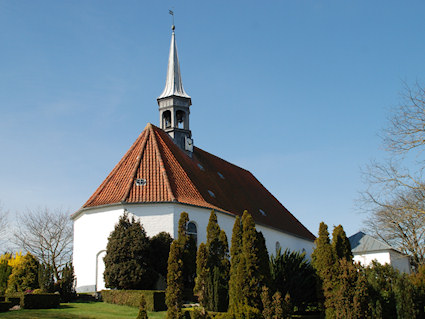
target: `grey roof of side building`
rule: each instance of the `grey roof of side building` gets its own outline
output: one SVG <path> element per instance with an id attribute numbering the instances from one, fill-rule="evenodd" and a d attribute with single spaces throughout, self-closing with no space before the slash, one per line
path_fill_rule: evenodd
<path id="1" fill-rule="evenodd" d="M 349 237 L 351 248 L 353 253 L 359 253 L 385 251 L 392 250 L 401 253 L 403 253 L 384 242 L 362 232 L 359 232 Z"/>

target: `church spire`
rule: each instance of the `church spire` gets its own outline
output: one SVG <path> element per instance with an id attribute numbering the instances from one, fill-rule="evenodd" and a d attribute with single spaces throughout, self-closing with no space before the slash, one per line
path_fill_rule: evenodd
<path id="1" fill-rule="evenodd" d="M 172 34 L 169 54 L 167 74 L 166 82 L 165 87 L 162 93 L 158 98 L 158 100 L 164 98 L 172 96 L 177 96 L 191 99 L 190 97 L 184 90 L 181 77 L 179 61 L 178 56 L 177 47 L 175 39 L 175 27 L 173 24 L 172 29 Z"/>
<path id="2" fill-rule="evenodd" d="M 165 87 L 162 93 L 157 99 L 159 107 L 160 119 L 160 127 L 172 137 L 175 144 L 176 144 L 190 156 L 192 156 L 193 146 L 192 134 L 189 128 L 189 118 L 191 102 L 191 98 L 184 90 L 181 78 L 179 61 L 177 51 L 177 47 L 175 39 L 175 28 L 173 24 L 167 72 L 167 75 Z"/>

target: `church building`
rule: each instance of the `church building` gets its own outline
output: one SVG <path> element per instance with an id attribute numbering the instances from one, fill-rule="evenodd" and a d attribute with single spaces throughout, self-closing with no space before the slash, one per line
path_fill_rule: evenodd
<path id="1" fill-rule="evenodd" d="M 305 251 L 310 257 L 315 236 L 294 217 L 249 171 L 228 162 L 195 146 L 189 124 L 191 99 L 183 88 L 173 25 L 165 89 L 157 99 L 159 107 L 159 127 L 148 123 L 134 143 L 98 188 L 82 207 L 72 215 L 74 226 L 74 242 L 73 263 L 75 271 L 78 292 L 91 292 L 105 289 L 103 275 L 107 241 L 109 235 L 125 210 L 139 219 L 150 237 L 162 231 L 168 232 L 173 237 L 177 236 L 178 222 L 181 212 L 186 211 L 189 216 L 188 232 L 196 238 L 198 245 L 206 240 L 206 230 L 211 210 L 216 212 L 219 225 L 226 233 L 230 241 L 235 216 L 241 216 L 246 209 L 253 217 L 256 223 L 256 228 L 263 233 L 269 254 L 274 254 L 277 248 Z"/>

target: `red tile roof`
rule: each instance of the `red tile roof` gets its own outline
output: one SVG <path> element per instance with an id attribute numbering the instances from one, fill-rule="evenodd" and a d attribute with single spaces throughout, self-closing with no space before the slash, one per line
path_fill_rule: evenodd
<path id="1" fill-rule="evenodd" d="M 198 148 L 195 146 L 192 159 L 174 143 L 169 135 L 154 125 L 148 124 L 144 130 L 117 165 L 81 209 L 116 203 L 134 203 L 175 202 L 208 208 L 240 216 L 244 210 L 248 210 L 256 222 L 309 240 L 315 240 L 314 235 L 306 228 L 248 171 L 243 169 Z M 136 179 L 144 179 L 146 184 L 142 186 L 136 185 Z"/>

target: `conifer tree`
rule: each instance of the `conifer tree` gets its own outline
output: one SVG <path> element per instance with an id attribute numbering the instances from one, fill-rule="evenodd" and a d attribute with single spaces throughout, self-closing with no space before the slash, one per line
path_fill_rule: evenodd
<path id="1" fill-rule="evenodd" d="M 54 282 L 53 271 L 50 265 L 46 264 L 41 264 L 39 265 L 38 274 L 38 280 L 40 289 L 44 292 L 45 292 L 49 293 L 54 292 Z"/>
<path id="2" fill-rule="evenodd" d="M 8 286 L 5 293 L 22 292 L 29 290 L 33 290 L 39 288 L 38 281 L 38 271 L 39 263 L 36 259 L 32 254 L 28 252 L 13 268 L 10 277 L 9 275 Z"/>
<path id="3" fill-rule="evenodd" d="M 170 246 L 173 240 L 169 233 L 161 232 L 154 236 L 150 240 L 150 256 L 149 258 L 152 269 L 158 273 L 166 279 L 167 271 L 168 255 L 169 257 Z"/>
<path id="4" fill-rule="evenodd" d="M 76 294 L 74 287 L 75 277 L 74 273 L 74 269 L 72 263 L 70 262 L 65 265 L 61 271 L 61 279 L 59 283 L 59 292 L 61 296 L 61 300 L 64 302 L 68 302 L 74 298 L 75 298 Z"/>
<path id="5" fill-rule="evenodd" d="M 193 238 L 187 234 L 187 226 L 189 222 L 189 216 L 186 212 L 182 212 L 180 216 L 178 227 L 178 234 L 177 241 L 181 248 L 182 256 L 181 256 L 183 264 L 183 277 L 184 287 L 190 290 L 193 290 L 195 282 L 196 268 L 196 243 Z"/>
<path id="6" fill-rule="evenodd" d="M 266 245 L 266 242 L 262 232 L 257 232 L 257 241 L 259 264 L 259 271 L 260 285 L 270 287 L 271 281 L 271 276 L 270 267 L 269 256 Z"/>
<path id="7" fill-rule="evenodd" d="M 351 250 L 351 246 L 349 241 L 343 228 L 342 225 L 335 226 L 332 235 L 332 245 L 337 259 L 347 259 L 345 260 L 350 261 L 354 258 L 353 257 Z"/>
<path id="8" fill-rule="evenodd" d="M 242 278 L 244 278 L 244 282 L 242 286 L 242 291 L 244 299 L 248 305 L 257 309 L 260 309 L 261 305 L 260 294 L 261 296 L 261 274 L 260 267 L 261 263 L 259 251 L 258 236 L 255 227 L 254 221 L 251 215 L 245 211 L 242 218 L 242 258 L 241 260 L 243 269 L 242 270 Z"/>
<path id="9" fill-rule="evenodd" d="M 197 259 L 196 258 L 197 266 L 195 284 L 194 293 L 198 298 L 199 303 L 202 307 L 206 307 L 207 288 L 208 284 L 209 276 L 209 270 L 207 266 L 208 255 L 205 243 L 201 243 L 198 248 Z"/>
<path id="10" fill-rule="evenodd" d="M 135 220 L 134 216 L 129 218 L 127 211 L 125 211 L 108 238 L 106 254 L 104 258 L 105 266 L 104 278 L 106 287 L 110 288 L 125 289 L 149 289 L 155 282 L 156 278 L 148 262 L 149 258 L 149 240 L 143 227 L 140 222 Z"/>
<path id="11" fill-rule="evenodd" d="M 167 313 L 167 319 L 178 319 L 182 318 L 182 314 L 181 309 L 182 305 L 184 284 L 183 279 L 183 271 L 182 250 L 181 246 L 178 241 L 179 240 L 174 240 L 171 245 L 170 252 L 168 260 L 167 279 L 166 297 Z"/>
<path id="12" fill-rule="evenodd" d="M 326 314 L 327 318 L 334 318 L 334 307 L 329 296 L 330 296 L 335 285 L 336 275 L 336 259 L 334 251 L 329 238 L 328 226 L 323 222 L 321 222 L 319 228 L 319 235 L 316 239 L 315 244 L 316 246 L 311 256 L 311 262 L 317 273 L 319 281 L 317 286 L 318 288 L 318 296 L 319 300 L 323 300 L 326 310 Z"/>
<path id="13" fill-rule="evenodd" d="M 228 292 L 229 270 L 230 267 L 227 237 L 224 231 L 221 230 L 217 222 L 217 217 L 214 211 L 212 210 L 207 228 L 207 241 L 206 245 L 207 255 L 207 268 L 209 269 L 206 292 L 207 308 L 208 310 L 217 311 L 226 311 L 228 308 Z"/>
<path id="14" fill-rule="evenodd" d="M 272 303 L 270 299 L 270 295 L 269 288 L 268 288 L 265 286 L 263 286 L 262 289 L 261 298 L 263 309 L 262 314 L 264 319 L 273 319 L 273 310 Z"/>
<path id="15" fill-rule="evenodd" d="M 12 272 L 12 268 L 8 263 L 9 259 L 10 261 L 11 255 L 7 253 L 3 255 L 2 255 L 0 259 L 0 295 L 4 294 L 6 290 L 9 277 L 10 276 Z"/>
<path id="16" fill-rule="evenodd" d="M 281 294 L 278 290 L 277 292 L 275 292 L 272 298 L 272 299 L 273 319 L 281 319 L 286 318 L 286 314 L 284 312 L 283 306 L 283 302 L 284 302 Z"/>
<path id="17" fill-rule="evenodd" d="M 242 255 L 242 226 L 241 221 L 239 216 L 236 216 L 233 228 L 232 233 L 230 253 L 231 258 L 230 263 L 230 269 L 229 292 L 229 311 L 232 313 L 236 313 L 237 309 L 240 308 L 243 302 L 242 286 L 245 278 L 241 277 L 242 273 L 241 267 L 242 267 L 241 261 Z"/>
<path id="18" fill-rule="evenodd" d="M 371 312 L 369 306 L 369 295 L 366 276 L 364 268 L 357 264 L 356 269 L 357 275 L 357 279 L 355 287 L 355 291 L 353 299 L 353 312 L 356 313 L 358 318 L 371 318 Z"/>

